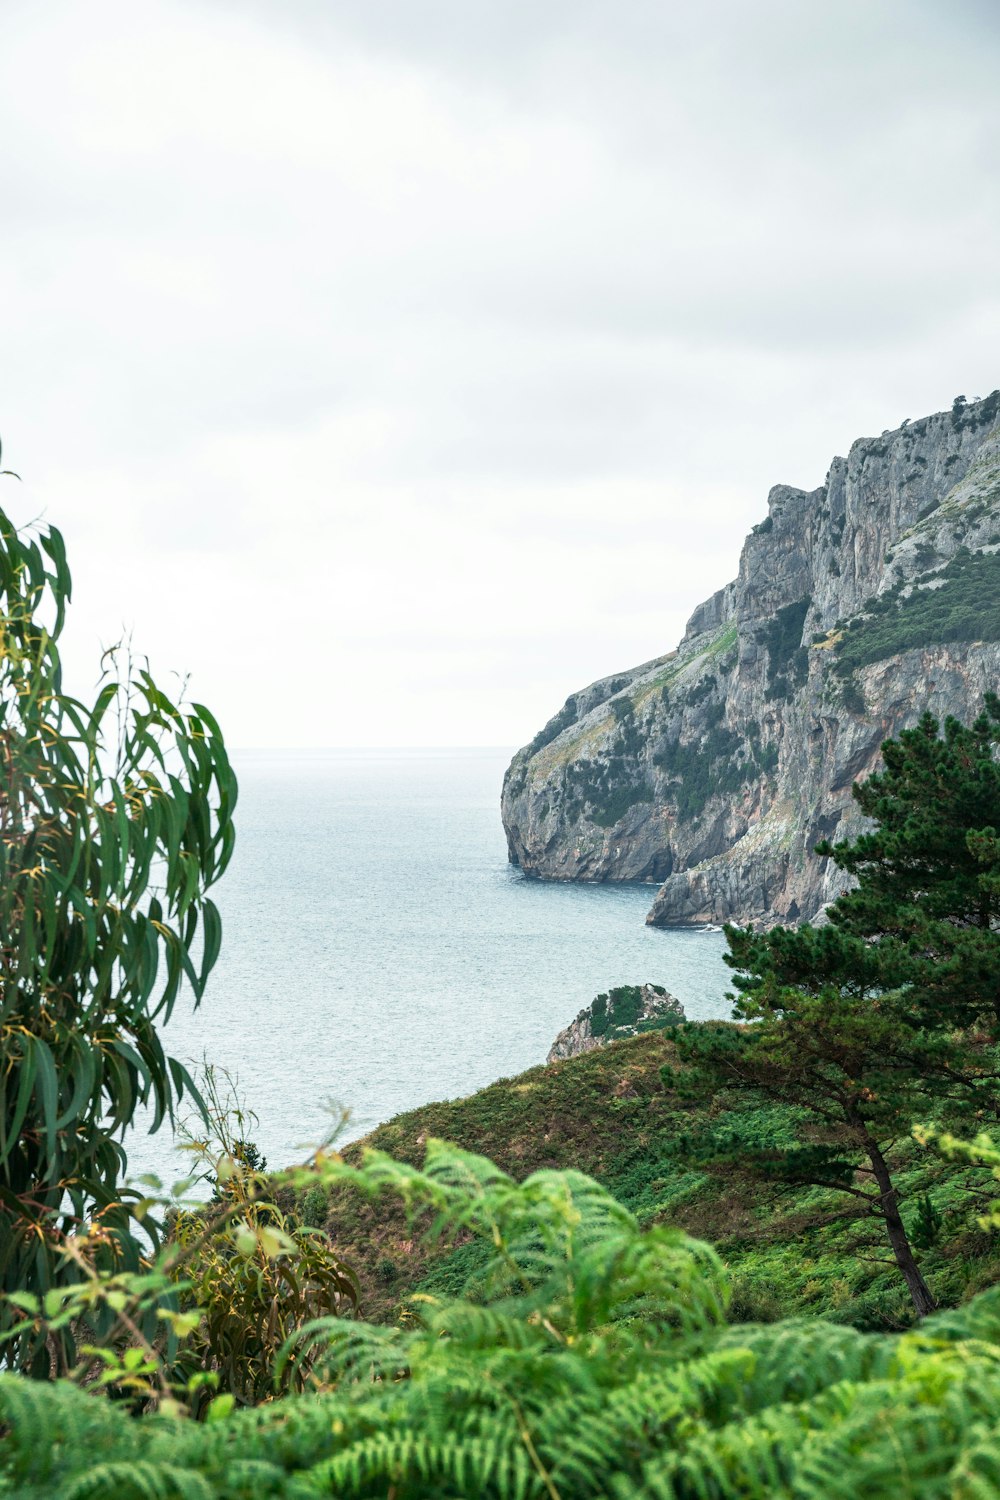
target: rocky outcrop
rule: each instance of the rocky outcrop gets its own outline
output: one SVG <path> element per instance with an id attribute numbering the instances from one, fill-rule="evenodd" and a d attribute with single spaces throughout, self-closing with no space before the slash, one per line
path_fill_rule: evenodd
<path id="1" fill-rule="evenodd" d="M 547 1064 L 591 1051 L 610 1042 L 651 1030 L 660 1030 L 686 1020 L 682 1003 L 660 986 L 645 984 L 641 986 L 622 986 L 597 996 L 594 1002 L 580 1011 L 574 1021 L 558 1034 L 547 1056 Z"/>
<path id="2" fill-rule="evenodd" d="M 511 860 L 530 876 L 560 880 L 639 880 L 660 885 L 648 921 L 662 925 L 813 920 L 843 887 L 841 872 L 811 852 L 819 839 L 849 837 L 860 827 L 850 785 L 877 767 L 881 742 L 929 711 L 968 719 L 1000 681 L 1000 391 L 854 445 L 846 458 L 834 458 L 824 486 L 809 493 L 779 484 L 768 496 L 768 515 L 745 540 L 737 579 L 695 609 L 678 650 L 578 691 L 510 765 L 503 785 L 502 810 Z"/>

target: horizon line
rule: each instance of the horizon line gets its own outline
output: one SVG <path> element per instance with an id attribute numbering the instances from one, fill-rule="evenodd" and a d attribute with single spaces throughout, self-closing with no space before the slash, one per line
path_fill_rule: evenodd
<path id="1" fill-rule="evenodd" d="M 490 744 L 385 744 L 299 745 L 276 745 L 270 746 L 234 744 L 228 746 L 228 750 L 243 753 L 282 753 L 292 751 L 306 753 L 350 752 L 379 750 L 404 751 L 466 751 L 471 750 L 516 752 L 517 746 Z"/>

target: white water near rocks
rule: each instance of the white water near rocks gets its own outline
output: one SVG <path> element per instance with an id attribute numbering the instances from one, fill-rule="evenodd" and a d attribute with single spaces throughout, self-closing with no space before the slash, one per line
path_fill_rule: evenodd
<path id="1" fill-rule="evenodd" d="M 539 883 L 509 866 L 499 812 L 500 785 L 509 750 L 403 750 L 235 753 L 240 786 L 237 847 L 230 869 L 214 893 L 224 917 L 223 950 L 199 1010 L 182 998 L 164 1036 L 169 1052 L 185 1061 L 207 1059 L 237 1075 L 242 1092 L 260 1120 L 253 1136 L 273 1167 L 289 1163 L 322 1137 L 330 1119 L 323 1101 L 337 1100 L 352 1112 L 346 1139 L 423 1102 L 462 1095 L 543 1061 L 555 1035 L 599 992 L 617 984 L 659 982 L 679 997 L 692 1019 L 729 1015 L 720 932 L 650 929 L 643 924 L 655 887 Z M 165 1130 L 153 1138 L 136 1131 L 127 1140 L 131 1175 L 152 1170 L 171 1181 L 187 1169 Z"/>

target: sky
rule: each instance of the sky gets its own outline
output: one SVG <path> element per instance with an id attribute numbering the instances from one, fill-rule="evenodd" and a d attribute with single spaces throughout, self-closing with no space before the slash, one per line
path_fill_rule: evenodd
<path id="1" fill-rule="evenodd" d="M 65 533 L 75 596 L 64 639 L 70 684 L 89 694 L 102 648 L 127 633 L 167 688 L 183 673 L 237 746 L 520 745 L 576 687 L 674 648 L 694 605 L 735 575 L 742 540 L 778 481 L 813 489 L 853 440 L 1000 386 L 1000 9 L 993 0 L 700 0 L 116 0 L 3 0 L 0 100 L 0 422 L 4 461 L 22 480 L 0 479 L 0 504 L 19 525 L 40 517 Z"/>

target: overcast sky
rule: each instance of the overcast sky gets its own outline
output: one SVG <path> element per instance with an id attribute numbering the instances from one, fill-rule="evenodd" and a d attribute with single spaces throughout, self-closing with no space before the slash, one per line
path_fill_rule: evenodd
<path id="1" fill-rule="evenodd" d="M 91 684 L 99 648 L 127 629 L 160 675 L 186 670 L 236 745 L 521 744 L 577 686 L 673 648 L 695 603 L 734 576 L 741 541 L 777 481 L 813 488 L 852 440 L 1000 385 L 1000 16 L 995 0 L 700 0 L 45 0 L 4 0 L 0 62 L 0 428 L 4 460 L 25 482 L 0 481 L 0 504 L 20 522 L 41 513 L 65 532 L 76 584 L 66 646 L 75 685 Z"/>

